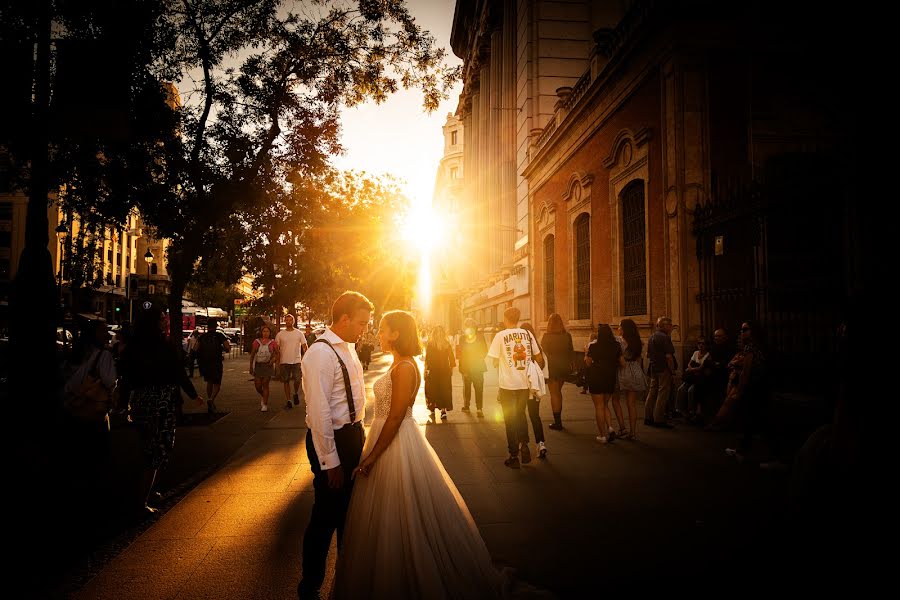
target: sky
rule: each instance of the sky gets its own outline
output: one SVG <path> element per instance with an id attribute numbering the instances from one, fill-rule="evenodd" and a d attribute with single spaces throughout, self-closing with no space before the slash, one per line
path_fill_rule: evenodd
<path id="1" fill-rule="evenodd" d="M 422 108 L 422 95 L 416 90 L 401 90 L 379 106 L 371 102 L 352 108 L 343 109 L 342 121 L 343 127 L 342 143 L 346 152 L 335 159 L 335 165 L 343 169 L 361 170 L 373 174 L 389 173 L 407 182 L 402 186 L 413 203 L 430 205 L 437 168 L 443 153 L 443 127 L 448 112 L 455 112 L 462 84 L 457 84 L 437 110 L 427 115 Z M 407 5 L 418 23 L 432 34 L 439 45 L 447 50 L 447 62 L 452 65 L 461 64 L 461 60 L 454 55 L 449 47 L 455 0 L 407 0 Z"/>

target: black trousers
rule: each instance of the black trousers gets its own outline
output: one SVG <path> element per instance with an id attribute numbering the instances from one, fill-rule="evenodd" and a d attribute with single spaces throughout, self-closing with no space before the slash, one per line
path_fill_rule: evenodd
<path id="1" fill-rule="evenodd" d="M 526 417 L 526 407 L 530 393 L 528 389 L 518 390 L 511 390 L 499 388 L 498 397 L 503 413 L 510 456 L 517 456 L 519 451 L 519 443 L 528 439 L 528 429 Z"/>
<path id="2" fill-rule="evenodd" d="M 478 410 L 482 410 L 483 406 L 483 398 L 484 372 L 472 372 L 463 376 L 463 392 L 464 406 L 469 408 L 472 392 L 472 388 L 474 388 L 475 400 L 476 406 Z"/>
<path id="3" fill-rule="evenodd" d="M 306 447 L 314 477 L 314 503 L 309 523 L 305 532 L 302 547 L 302 559 L 303 579 L 300 586 L 312 590 L 317 590 L 324 580 L 327 555 L 333 534 L 337 532 L 337 543 L 340 550 L 346 515 L 350 501 L 353 486 L 352 473 L 359 464 L 365 438 L 364 430 L 360 422 L 355 425 L 348 425 L 334 432 L 335 443 L 344 475 L 344 486 L 340 489 L 331 489 L 328 485 L 328 474 L 323 471 L 312 440 L 312 434 L 308 430 L 306 438 Z"/>

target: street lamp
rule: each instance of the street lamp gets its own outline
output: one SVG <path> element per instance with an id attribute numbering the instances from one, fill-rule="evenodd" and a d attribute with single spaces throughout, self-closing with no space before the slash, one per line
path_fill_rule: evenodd
<path id="1" fill-rule="evenodd" d="M 146 261 L 147 265 L 147 277 L 148 281 L 147 292 L 148 300 L 150 295 L 150 276 L 151 264 L 154 260 L 154 256 L 149 247 L 148 247 L 147 251 L 144 256 L 144 260 Z"/>
<path id="2" fill-rule="evenodd" d="M 58 292 L 60 303 L 62 300 L 62 282 L 63 270 L 64 250 L 64 246 L 68 233 L 67 226 L 63 220 L 56 228 L 55 230 L 59 243 L 59 260 L 58 283 Z"/>

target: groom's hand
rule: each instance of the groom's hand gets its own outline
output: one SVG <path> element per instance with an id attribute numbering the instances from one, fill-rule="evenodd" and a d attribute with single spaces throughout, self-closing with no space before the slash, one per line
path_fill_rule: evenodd
<path id="1" fill-rule="evenodd" d="M 344 475 L 342 466 L 338 466 L 326 471 L 328 478 L 328 484 L 330 489 L 341 489 L 344 485 Z"/>

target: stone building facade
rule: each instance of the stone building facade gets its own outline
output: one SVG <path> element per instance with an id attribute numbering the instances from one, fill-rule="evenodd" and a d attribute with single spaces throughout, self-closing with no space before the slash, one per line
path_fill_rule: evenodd
<path id="1" fill-rule="evenodd" d="M 464 153 L 467 199 L 486 222 L 478 245 L 489 259 L 474 265 L 478 278 L 462 310 L 522 302 L 523 312 L 541 331 L 553 311 L 562 316 L 579 350 L 598 325 L 632 318 L 646 338 L 659 316 L 671 316 L 676 327 L 673 336 L 683 366 L 698 336 L 723 326 L 735 340 L 742 321 L 756 320 L 768 339 L 773 365 L 788 365 L 797 381 L 834 358 L 839 304 L 855 287 L 853 264 L 860 264 L 858 224 L 862 212 L 855 206 L 851 177 L 856 136 L 853 86 L 841 85 L 834 69 L 852 74 L 854 46 L 831 44 L 827 32 L 848 29 L 807 2 L 789 6 L 767 1 L 734 4 L 697 1 L 476 2 L 458 1 L 452 42 L 455 53 L 465 59 L 465 82 L 459 108 L 470 141 Z M 507 148 L 514 146 L 513 167 Z"/>

